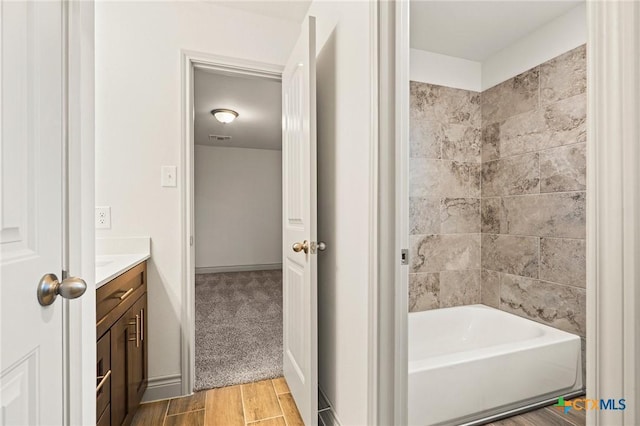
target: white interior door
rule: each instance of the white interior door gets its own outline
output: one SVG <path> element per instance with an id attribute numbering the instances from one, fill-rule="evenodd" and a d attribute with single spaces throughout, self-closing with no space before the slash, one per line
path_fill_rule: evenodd
<path id="1" fill-rule="evenodd" d="M 301 34 L 284 70 L 282 81 L 283 141 L 283 290 L 284 375 L 306 426 L 317 425 L 317 226 L 316 83 L 315 18 L 309 17 L 303 24 Z"/>
<path id="2" fill-rule="evenodd" d="M 3 0 L 0 4 L 1 41 L 0 98 L 0 364 L 0 419 L 2 425 L 61 425 L 64 421 L 63 405 L 64 398 L 63 307 L 60 298 L 48 306 L 40 306 L 36 291 L 42 276 L 48 273 L 60 276 L 62 267 L 63 217 L 63 64 L 63 5 L 61 1 L 45 2 L 33 1 L 7 2 Z M 57 285 L 52 280 L 52 289 Z"/>

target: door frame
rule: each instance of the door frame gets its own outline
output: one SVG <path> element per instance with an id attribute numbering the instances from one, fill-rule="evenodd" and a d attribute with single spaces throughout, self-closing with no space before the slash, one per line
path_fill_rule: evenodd
<path id="1" fill-rule="evenodd" d="M 379 176 L 378 233 L 378 316 L 378 373 L 380 389 L 388 389 L 379 395 L 377 413 L 380 424 L 407 424 L 408 362 L 408 266 L 401 263 L 401 252 L 409 246 L 408 204 L 409 126 L 409 2 L 402 0 L 379 3 L 379 71 L 379 153 L 378 170 Z"/>
<path id="2" fill-rule="evenodd" d="M 632 406 L 639 400 L 640 370 L 634 362 L 640 358 L 640 293 L 637 288 L 640 271 L 637 262 L 640 251 L 638 218 L 640 214 L 640 174 L 632 164 L 639 156 L 637 145 L 640 134 L 640 126 L 635 118 L 640 112 L 640 101 L 631 102 L 634 91 L 639 93 L 640 66 L 624 59 L 640 55 L 640 44 L 637 37 L 640 24 L 640 5 L 632 14 L 622 9 L 625 2 L 618 1 L 606 2 L 594 0 L 587 2 L 588 62 L 587 179 L 587 355 L 586 372 L 587 394 L 589 398 L 625 398 L 632 402 L 627 411 L 615 412 L 587 411 L 587 422 L 596 425 L 614 422 L 636 424 L 640 418 L 640 409 Z M 387 213 L 386 219 L 394 223 L 396 232 L 405 233 L 408 210 L 407 196 L 408 176 L 409 50 L 409 1 L 396 0 L 390 9 L 388 21 L 391 53 L 383 57 L 381 67 L 395 73 L 388 81 L 395 81 L 395 92 L 390 99 L 395 110 L 380 119 L 395 126 L 395 141 L 381 140 L 381 151 L 401 156 L 386 162 L 381 158 L 380 168 L 390 168 L 391 178 L 381 181 L 381 193 L 395 199 L 396 211 Z M 393 309 L 395 314 L 394 326 L 381 330 L 381 340 L 396 343 L 395 356 L 387 355 L 390 362 L 381 371 L 394 375 L 393 390 L 382 404 L 393 409 L 394 424 L 406 424 L 407 400 L 407 322 L 408 270 L 399 266 L 399 249 L 406 248 L 404 235 L 395 235 L 394 254 L 380 257 L 381 265 L 395 272 Z M 617 79 L 605 79 L 605 75 L 624 76 L 626 82 L 636 82 L 626 96 Z M 607 141 L 607 150 L 598 150 L 596 139 Z M 381 236 L 388 224 L 381 218 Z"/>
<path id="3" fill-rule="evenodd" d="M 183 278 L 181 312 L 181 386 L 183 395 L 192 394 L 195 381 L 195 231 L 194 158 L 194 69 L 206 69 L 227 74 L 260 77 L 281 81 L 284 66 L 187 50 L 181 50 L 181 78 L 182 124 L 181 157 L 180 161 L 183 186 L 181 197 L 181 245 Z"/>
<path id="4" fill-rule="evenodd" d="M 94 1 L 71 0 L 63 2 L 63 28 L 64 34 L 63 85 L 63 151 L 63 206 L 65 219 L 63 229 L 63 270 L 67 271 L 69 276 L 78 276 L 85 280 L 88 288 L 84 295 L 76 300 L 63 299 L 63 330 L 64 424 L 93 424 L 96 420 L 95 378 L 96 352 L 95 259 L 95 170 L 94 55 Z"/>
<path id="5" fill-rule="evenodd" d="M 626 59 L 640 57 L 640 4 L 635 2 L 587 0 L 588 41 L 587 46 L 587 312 L 587 396 L 592 399 L 625 398 L 628 402 L 626 411 L 594 410 L 587 411 L 587 424 L 637 424 L 640 420 L 640 408 L 636 405 L 640 399 L 640 369 L 637 364 L 640 354 L 640 292 L 637 287 L 640 280 L 640 223 L 640 174 L 636 164 L 640 156 L 640 124 L 638 120 L 640 113 L 640 62 Z"/>

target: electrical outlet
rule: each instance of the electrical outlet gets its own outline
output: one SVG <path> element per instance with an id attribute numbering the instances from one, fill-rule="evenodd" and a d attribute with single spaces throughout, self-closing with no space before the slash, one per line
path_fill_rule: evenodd
<path id="1" fill-rule="evenodd" d="M 106 206 L 107 207 L 95 207 L 95 225 L 96 229 L 111 229 L 111 214 L 110 207 Z"/>

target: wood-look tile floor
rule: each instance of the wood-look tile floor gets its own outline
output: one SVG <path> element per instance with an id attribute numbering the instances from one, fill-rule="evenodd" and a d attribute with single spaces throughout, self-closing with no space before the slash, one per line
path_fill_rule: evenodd
<path id="1" fill-rule="evenodd" d="M 280 378 L 198 392 L 190 396 L 141 404 L 132 422 L 132 426 L 279 426 L 304 426 L 285 379 Z"/>
<path id="2" fill-rule="evenodd" d="M 552 406 L 549 406 L 491 423 L 487 426 L 584 426 L 586 423 L 586 413 L 584 410 L 580 411 L 573 409 L 566 413 Z"/>
<path id="3" fill-rule="evenodd" d="M 141 404 L 133 420 L 132 426 L 304 426 L 285 379 L 281 377 L 276 379 L 197 392 L 190 396 Z M 566 414 L 551 405 L 537 410 L 490 423 L 488 426 L 584 426 L 586 422 L 585 411 L 571 410 Z"/>

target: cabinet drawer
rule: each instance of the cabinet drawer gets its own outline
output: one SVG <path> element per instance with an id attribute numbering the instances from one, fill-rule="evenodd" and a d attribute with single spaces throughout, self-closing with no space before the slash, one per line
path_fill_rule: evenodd
<path id="1" fill-rule="evenodd" d="M 96 317 L 99 322 L 108 314 L 122 303 L 132 304 L 135 299 L 133 294 L 137 289 L 144 285 L 146 281 L 146 262 L 143 262 L 104 285 L 96 290 Z"/>
<path id="2" fill-rule="evenodd" d="M 135 290 L 145 283 L 146 275 L 146 262 L 143 262 L 104 285 L 97 289 L 96 298 L 97 308 L 96 317 L 99 321 L 101 319 L 120 304 L 126 302 L 131 297 Z"/>
<path id="3" fill-rule="evenodd" d="M 111 426 L 110 405 L 109 407 L 108 405 L 102 414 L 99 418 L 97 422 L 97 426 Z"/>
<path id="4" fill-rule="evenodd" d="M 99 339 L 97 343 L 97 380 L 96 384 L 97 388 L 96 393 L 96 412 L 99 417 L 110 403 L 111 389 L 111 340 L 110 333 L 109 331 Z M 99 420 L 97 424 L 101 424 Z"/>

